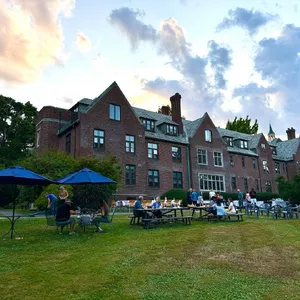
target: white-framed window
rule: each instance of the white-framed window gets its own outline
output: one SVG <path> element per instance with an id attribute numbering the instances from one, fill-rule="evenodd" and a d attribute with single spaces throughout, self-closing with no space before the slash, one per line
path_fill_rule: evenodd
<path id="1" fill-rule="evenodd" d="M 212 142 L 212 134 L 211 130 L 206 129 L 205 132 L 205 141 L 208 142 Z"/>
<path id="2" fill-rule="evenodd" d="M 143 125 L 144 123 L 145 130 L 154 132 L 155 130 L 155 122 L 152 120 L 146 119 L 142 119 Z"/>
<path id="3" fill-rule="evenodd" d="M 280 163 L 276 162 L 275 163 L 275 170 L 276 174 L 280 174 Z"/>
<path id="4" fill-rule="evenodd" d="M 126 152 L 129 153 L 134 153 L 135 151 L 135 137 L 130 135 L 126 135 Z"/>
<path id="5" fill-rule="evenodd" d="M 198 164 L 204 165 L 208 165 L 207 152 L 207 150 L 201 149 L 197 149 Z"/>
<path id="6" fill-rule="evenodd" d="M 215 191 L 225 192 L 225 187 L 224 176 L 222 175 L 207 174 L 199 173 L 199 187 L 201 191 L 209 191 L 212 189 Z"/>
<path id="7" fill-rule="evenodd" d="M 223 166 L 223 161 L 222 152 L 216 151 L 213 152 L 214 166 L 221 167 Z"/>
<path id="8" fill-rule="evenodd" d="M 262 142 L 261 147 L 264 151 L 266 149 L 266 145 L 263 143 Z"/>
<path id="9" fill-rule="evenodd" d="M 172 160 L 174 161 L 181 162 L 181 149 L 182 148 L 173 146 L 172 149 Z"/>
<path id="10" fill-rule="evenodd" d="M 267 161 L 263 160 L 263 169 L 265 173 L 268 173 L 269 172 L 268 163 Z"/>
<path id="11" fill-rule="evenodd" d="M 242 140 L 240 142 L 240 148 L 243 149 L 248 149 L 248 141 Z"/>
<path id="12" fill-rule="evenodd" d="M 233 138 L 231 137 L 225 137 L 225 140 L 228 146 L 233 147 Z"/>
<path id="13" fill-rule="evenodd" d="M 36 141 L 36 147 L 39 147 L 40 145 L 40 129 L 37 130 Z"/>

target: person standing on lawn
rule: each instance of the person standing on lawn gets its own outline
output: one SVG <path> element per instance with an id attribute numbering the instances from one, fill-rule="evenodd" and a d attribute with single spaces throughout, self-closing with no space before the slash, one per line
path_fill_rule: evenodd
<path id="1" fill-rule="evenodd" d="M 243 193 L 239 190 L 241 189 L 236 190 L 238 191 L 238 196 L 239 208 L 242 208 L 243 204 Z"/>
<path id="2" fill-rule="evenodd" d="M 192 188 L 190 188 L 187 193 L 187 201 L 189 205 L 193 204 L 192 196 L 192 192 L 193 192 Z"/>
<path id="3" fill-rule="evenodd" d="M 51 214 L 55 216 L 56 215 L 57 207 L 57 197 L 53 194 L 47 194 L 46 197 L 48 201 L 48 206 L 46 207 L 50 210 Z"/>

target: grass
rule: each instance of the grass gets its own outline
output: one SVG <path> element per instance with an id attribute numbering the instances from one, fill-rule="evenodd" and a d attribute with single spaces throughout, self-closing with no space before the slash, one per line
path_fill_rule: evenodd
<path id="1" fill-rule="evenodd" d="M 299 277 L 300 273 L 300 241 L 299 220 L 275 220 L 246 218 L 244 222 L 211 223 L 194 221 L 192 226 L 166 224 L 148 231 L 138 226 L 130 226 L 126 215 L 115 216 L 114 224 L 103 224 L 104 234 L 96 234 L 91 227 L 87 233 L 80 232 L 73 236 L 56 234 L 55 229 L 51 228 L 45 232 L 45 222 L 44 218 L 19 220 L 16 224 L 16 229 L 24 236 L 21 240 L 0 239 L 0 281 L 1 299 L 20 299 L 24 300 L 49 299 L 187 299 L 296 299 L 300 293 Z M 8 229 L 9 223 L 5 220 L 0 220 L 0 235 Z"/>

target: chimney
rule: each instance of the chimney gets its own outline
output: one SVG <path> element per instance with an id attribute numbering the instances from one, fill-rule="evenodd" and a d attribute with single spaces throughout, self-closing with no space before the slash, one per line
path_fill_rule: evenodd
<path id="1" fill-rule="evenodd" d="M 170 115 L 170 107 L 168 106 L 162 106 L 161 109 L 161 113 L 168 116 Z"/>
<path id="2" fill-rule="evenodd" d="M 295 130 L 292 126 L 290 129 L 289 127 L 286 131 L 288 140 L 295 139 L 295 135 L 296 137 L 295 132 Z"/>
<path id="3" fill-rule="evenodd" d="M 171 97 L 170 96 L 172 115 L 172 120 L 178 124 L 179 128 L 179 133 L 183 134 L 183 126 L 181 114 L 181 95 L 178 93 L 176 93 L 176 94 Z"/>

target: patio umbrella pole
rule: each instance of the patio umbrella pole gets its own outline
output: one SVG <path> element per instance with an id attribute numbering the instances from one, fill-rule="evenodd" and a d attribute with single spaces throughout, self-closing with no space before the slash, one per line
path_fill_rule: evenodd
<path id="1" fill-rule="evenodd" d="M 14 228 L 15 220 L 15 213 L 16 201 L 14 198 L 13 207 L 13 213 L 12 217 L 11 230 L 11 240 L 13 237 Z"/>

